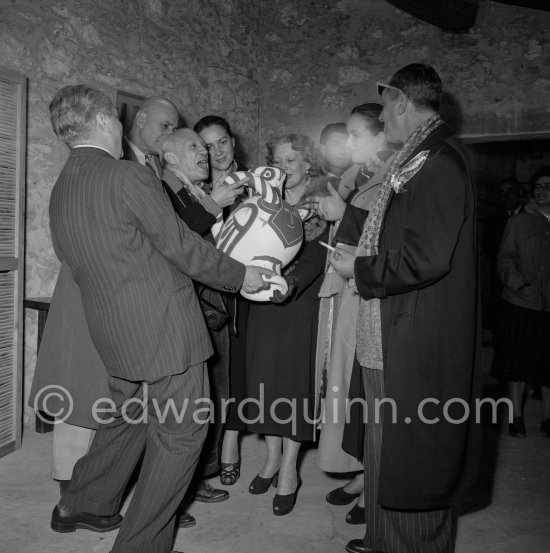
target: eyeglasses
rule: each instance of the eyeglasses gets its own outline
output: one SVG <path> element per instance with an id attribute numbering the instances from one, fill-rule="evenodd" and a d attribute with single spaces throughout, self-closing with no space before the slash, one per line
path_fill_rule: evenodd
<path id="1" fill-rule="evenodd" d="M 536 183 L 534 187 L 535 190 L 541 190 L 545 192 L 550 192 L 550 184 L 548 184 Z"/>
<path id="2" fill-rule="evenodd" d="M 398 88 L 382 82 L 378 81 L 376 84 L 377 90 L 379 95 L 382 96 L 383 91 L 385 88 L 389 89 L 394 90 L 400 93 L 404 93 L 403 92 L 402 90 Z"/>

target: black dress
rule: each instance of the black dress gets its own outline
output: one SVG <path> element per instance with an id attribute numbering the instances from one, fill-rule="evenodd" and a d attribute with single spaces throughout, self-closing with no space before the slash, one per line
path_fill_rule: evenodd
<path id="1" fill-rule="evenodd" d="M 323 277 L 327 250 L 318 242 L 327 239 L 328 231 L 326 223 L 315 218 L 304 224 L 305 241 L 299 254 L 283 274 L 295 278 L 297 282 L 296 290 L 287 303 L 281 304 L 250 302 L 247 343 L 247 369 L 248 395 L 263 405 L 262 413 L 256 403 L 250 403 L 248 407 L 249 430 L 260 434 L 282 436 L 298 441 L 312 440 L 314 436 L 315 361 L 319 303 L 318 293 Z"/>
<path id="2" fill-rule="evenodd" d="M 249 306 L 250 302 L 239 294 L 228 297 L 227 306 L 231 317 L 229 330 L 230 346 L 229 375 L 229 392 L 230 398 L 236 400 L 228 405 L 226 419 L 225 430 L 242 431 L 247 429 L 247 404 L 245 400 L 247 396 L 246 373 L 246 347 Z"/>

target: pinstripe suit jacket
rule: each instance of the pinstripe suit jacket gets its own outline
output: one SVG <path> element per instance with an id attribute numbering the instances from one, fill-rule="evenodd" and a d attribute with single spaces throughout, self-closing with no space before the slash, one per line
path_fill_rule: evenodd
<path id="1" fill-rule="evenodd" d="M 69 265 L 80 290 L 87 322 L 93 342 L 110 375 L 130 380 L 152 380 L 164 376 L 183 372 L 191 365 L 205 361 L 213 352 L 191 278 L 217 289 L 234 292 L 240 287 L 244 278 L 245 267 L 220 252 L 187 227 L 174 212 L 160 182 L 149 170 L 136 163 L 116 160 L 102 149 L 87 147 L 73 150 L 52 192 L 50 203 L 50 224 L 53 244 L 58 257 Z"/>

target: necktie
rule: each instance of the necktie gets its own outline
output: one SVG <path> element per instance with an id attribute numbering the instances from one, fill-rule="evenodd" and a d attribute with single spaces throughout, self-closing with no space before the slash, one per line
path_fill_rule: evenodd
<path id="1" fill-rule="evenodd" d="M 158 172 L 154 157 L 153 155 L 146 155 L 145 158 L 145 166 L 146 166 L 159 178 L 161 177 L 160 176 Z"/>

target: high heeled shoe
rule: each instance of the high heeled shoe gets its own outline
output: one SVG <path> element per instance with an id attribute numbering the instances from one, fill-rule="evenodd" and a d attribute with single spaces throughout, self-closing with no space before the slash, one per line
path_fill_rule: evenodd
<path id="1" fill-rule="evenodd" d="M 362 507 L 357 504 L 355 504 L 351 510 L 347 513 L 346 518 L 346 523 L 354 525 L 361 524 L 365 524 L 365 506 Z"/>
<path id="2" fill-rule="evenodd" d="M 293 509 L 295 505 L 298 491 L 301 485 L 301 481 L 299 479 L 296 489 L 293 493 L 284 495 L 276 494 L 273 499 L 273 514 L 277 516 L 283 516 L 289 514 Z"/>
<path id="3" fill-rule="evenodd" d="M 354 493 L 350 493 L 345 491 L 345 486 L 334 489 L 329 492 L 326 497 L 326 501 L 331 504 L 340 506 L 347 505 L 351 503 L 360 496 L 360 492 Z"/>
<path id="4" fill-rule="evenodd" d="M 277 487 L 278 483 L 278 472 L 271 477 L 265 478 L 257 475 L 253 480 L 249 486 L 249 493 L 257 495 L 262 494 L 267 492 L 270 486 Z"/>
<path id="5" fill-rule="evenodd" d="M 225 486 L 233 485 L 237 482 L 240 477 L 241 459 L 234 463 L 220 463 L 220 483 Z"/>

